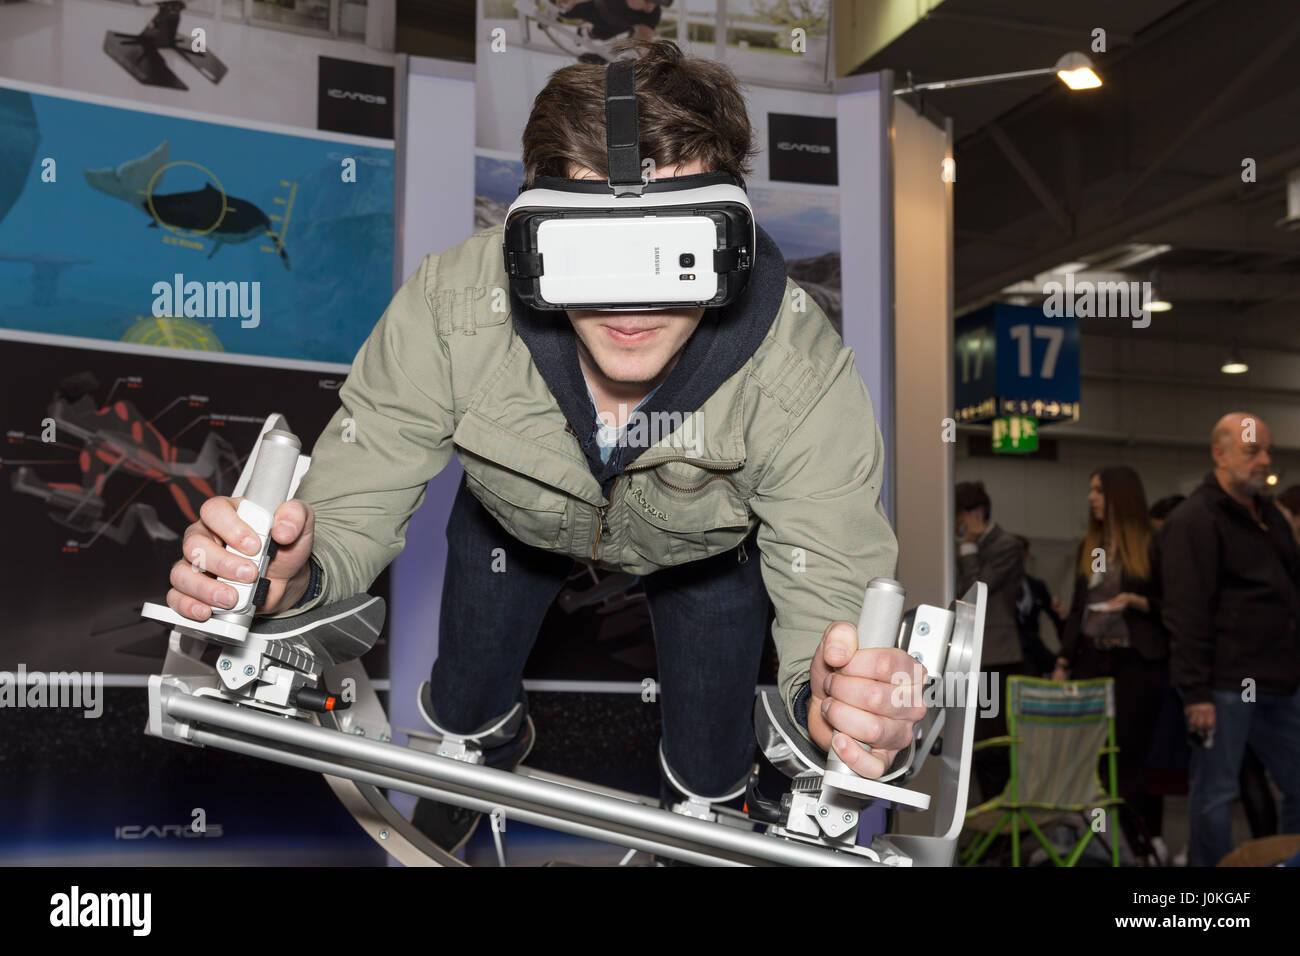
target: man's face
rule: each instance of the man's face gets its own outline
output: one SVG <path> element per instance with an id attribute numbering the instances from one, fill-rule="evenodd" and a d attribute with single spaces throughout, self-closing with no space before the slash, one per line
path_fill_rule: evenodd
<path id="1" fill-rule="evenodd" d="M 652 386 L 663 379 L 698 326 L 705 310 L 699 307 L 648 311 L 566 310 L 580 344 L 580 354 L 585 363 L 610 383 L 625 386 L 645 385 Z M 652 179 L 707 172 L 697 160 L 689 163 L 655 170 Z M 569 168 L 569 178 L 591 179 L 602 178 L 589 168 L 575 164 Z"/>
<path id="2" fill-rule="evenodd" d="M 626 0 L 626 4 L 629 9 L 644 12 L 649 12 L 654 10 L 657 4 L 652 0 Z"/>
<path id="3" fill-rule="evenodd" d="M 1213 451 L 1216 467 L 1222 471 L 1229 482 L 1242 492 L 1252 495 L 1258 494 L 1267 488 L 1267 479 L 1271 469 L 1271 431 L 1263 421 L 1256 420 L 1252 437 L 1244 427 L 1234 427 L 1229 434 L 1216 445 Z"/>

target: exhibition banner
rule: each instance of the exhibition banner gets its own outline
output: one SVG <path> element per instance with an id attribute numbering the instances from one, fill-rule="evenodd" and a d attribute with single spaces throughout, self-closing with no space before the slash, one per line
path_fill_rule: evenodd
<path id="1" fill-rule="evenodd" d="M 134 109 L 9 84 L 0 89 L 0 244 L 0 326 L 12 329 L 253 356 L 349 363 L 392 295 L 393 153 L 390 143 L 332 134 L 293 134 Z"/>

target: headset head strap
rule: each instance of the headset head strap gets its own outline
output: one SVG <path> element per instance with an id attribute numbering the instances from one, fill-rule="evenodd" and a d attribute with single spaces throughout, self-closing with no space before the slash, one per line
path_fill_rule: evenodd
<path id="1" fill-rule="evenodd" d="M 609 185 L 615 196 L 641 195 L 643 185 L 639 147 L 638 113 L 635 94 L 634 59 L 625 58 L 611 61 L 606 68 L 606 90 L 605 94 L 607 137 L 607 159 L 609 174 Z"/>

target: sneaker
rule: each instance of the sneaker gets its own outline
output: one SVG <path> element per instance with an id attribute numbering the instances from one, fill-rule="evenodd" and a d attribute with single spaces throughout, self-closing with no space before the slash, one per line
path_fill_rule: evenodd
<path id="1" fill-rule="evenodd" d="M 418 798 L 411 820 L 412 824 L 440 848 L 448 853 L 454 853 L 465 845 L 473 834 L 483 815 L 478 811 L 426 798 Z M 530 715 L 524 720 L 524 731 L 516 741 L 498 748 L 486 755 L 485 766 L 511 771 L 526 759 L 535 741 L 535 729 Z"/>

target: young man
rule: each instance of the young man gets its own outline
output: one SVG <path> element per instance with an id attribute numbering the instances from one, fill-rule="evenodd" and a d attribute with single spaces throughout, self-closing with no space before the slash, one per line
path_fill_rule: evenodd
<path id="1" fill-rule="evenodd" d="M 644 577 L 660 670 L 661 757 L 666 803 L 692 795 L 719 802 L 742 795 L 753 759 L 752 705 L 770 594 L 774 606 L 779 688 L 789 717 L 823 750 L 833 745 L 864 776 L 879 777 L 909 740 L 923 707 L 896 707 L 893 682 L 920 683 L 925 669 L 897 649 L 857 650 L 856 619 L 868 580 L 894 574 L 897 544 L 879 503 L 883 447 L 867 392 L 848 351 L 815 304 L 786 278 L 782 253 L 760 227 L 749 286 L 731 306 L 639 312 L 538 313 L 508 294 L 499 226 L 427 259 L 402 288 L 360 351 L 340 392 L 342 406 L 320 436 L 297 498 L 278 510 L 273 535 L 279 544 L 263 614 L 287 615 L 363 591 L 402 549 L 407 524 L 432 478 L 457 454 L 466 472 L 450 518 L 437 659 L 420 700 L 426 719 L 439 731 L 473 738 L 492 767 L 516 766 L 532 744 L 520 676 L 542 620 L 577 559 Z M 641 156 L 654 159 L 656 178 L 719 170 L 742 176 L 754 149 L 743 98 L 726 67 L 684 56 L 671 42 L 635 44 Z M 606 178 L 604 67 L 578 64 L 558 70 L 537 97 L 523 138 L 525 177 Z M 250 564 L 220 551 L 246 534 L 230 499 L 212 499 L 186 535 L 167 601 L 177 612 L 203 620 L 226 588 L 192 568 L 194 550 L 203 551 L 209 569 L 230 578 Z M 421 800 L 415 822 L 445 848 L 464 842 L 478 815 Z M 679 424 L 669 435 L 655 435 L 638 416 Z"/>

